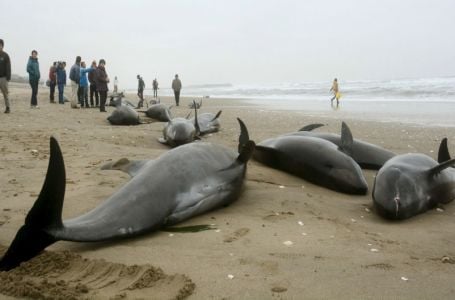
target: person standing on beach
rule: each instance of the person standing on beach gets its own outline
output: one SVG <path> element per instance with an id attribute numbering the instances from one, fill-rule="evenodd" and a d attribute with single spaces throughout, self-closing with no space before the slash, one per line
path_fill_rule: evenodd
<path id="1" fill-rule="evenodd" d="M 100 112 L 106 112 L 105 106 L 107 97 L 109 78 L 107 74 L 105 69 L 105 65 L 106 63 L 104 59 L 100 59 L 98 66 L 95 72 L 95 77 L 94 75 L 96 87 L 100 97 Z"/>
<path id="2" fill-rule="evenodd" d="M 156 78 L 153 81 L 152 86 L 153 84 L 153 97 L 156 98 L 157 98 L 158 82 Z"/>
<path id="3" fill-rule="evenodd" d="M 78 102 L 80 102 L 79 84 L 80 78 L 80 69 L 81 57 L 77 55 L 76 59 L 75 64 L 71 67 L 69 76 L 71 81 L 71 98 L 70 100 L 71 104 L 71 108 L 78 108 Z"/>
<path id="4" fill-rule="evenodd" d="M 91 73 L 94 69 L 90 67 L 91 68 L 86 68 L 86 66 L 85 62 L 81 62 L 80 75 L 80 86 L 82 99 L 81 100 L 81 107 L 84 107 L 84 102 L 86 108 L 89 108 L 88 97 L 88 84 L 87 73 Z"/>
<path id="5" fill-rule="evenodd" d="M 88 79 L 90 83 L 90 103 L 91 107 L 95 107 L 94 106 L 93 96 L 95 95 L 95 101 L 96 107 L 99 107 L 99 94 L 96 88 L 95 77 L 95 72 L 90 72 L 88 75 Z M 91 67 L 91 68 L 96 69 L 97 67 L 96 61 L 93 61 Z"/>
<path id="6" fill-rule="evenodd" d="M 56 80 L 57 62 L 54 62 L 52 66 L 50 67 L 49 72 L 49 78 L 50 96 L 50 103 L 55 103 L 54 97 L 55 93 L 55 88 L 57 83 Z"/>
<path id="7" fill-rule="evenodd" d="M 65 68 L 66 66 L 66 62 L 58 62 L 56 76 L 56 80 L 58 89 L 59 97 L 59 104 L 64 104 L 64 88 L 66 85 L 66 72 Z"/>
<path id="8" fill-rule="evenodd" d="M 31 104 L 31 108 L 40 108 L 38 107 L 37 96 L 38 88 L 40 77 L 40 73 L 38 59 L 37 57 L 38 53 L 36 50 L 33 50 L 27 64 L 27 69 L 26 69 L 29 75 L 29 82 L 32 89 Z"/>
<path id="9" fill-rule="evenodd" d="M 333 104 L 333 100 L 336 99 L 337 101 L 337 107 L 339 104 L 339 100 L 340 96 L 338 82 L 336 77 L 333 81 L 332 87 L 331 87 L 330 91 L 332 91 L 334 95 L 331 99 L 331 103 Z"/>
<path id="10" fill-rule="evenodd" d="M 0 89 L 3 95 L 5 103 L 5 108 L 6 106 L 4 113 L 10 113 L 10 107 L 8 85 L 9 80 L 10 82 L 11 76 L 11 65 L 9 55 L 5 52 L 3 51 L 4 43 L 3 39 L 0 39 Z"/>
<path id="11" fill-rule="evenodd" d="M 182 89 L 182 84 L 178 76 L 176 73 L 175 78 L 172 82 L 172 88 L 174 92 L 175 98 L 176 106 L 179 106 L 179 102 L 181 87 Z"/>
<path id="12" fill-rule="evenodd" d="M 118 80 L 116 75 L 114 78 L 114 89 L 113 91 L 114 93 L 118 93 Z"/>
<path id="13" fill-rule="evenodd" d="M 143 97 L 143 92 L 145 87 L 145 83 L 140 75 L 137 75 L 138 83 L 138 92 L 137 94 L 140 99 L 140 101 L 138 103 L 137 108 L 139 108 L 143 107 L 144 98 Z"/>

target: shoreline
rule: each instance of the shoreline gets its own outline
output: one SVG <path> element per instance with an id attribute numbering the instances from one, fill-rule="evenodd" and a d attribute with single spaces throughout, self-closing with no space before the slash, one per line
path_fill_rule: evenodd
<path id="1" fill-rule="evenodd" d="M 46 260 L 31 260 L 31 270 L 22 274 L 22 278 L 36 283 L 44 295 L 52 290 L 41 281 L 54 282 L 58 277 L 69 287 L 75 286 L 74 277 L 87 287 L 87 293 L 78 296 L 99 297 L 147 298 L 155 292 L 165 298 L 174 298 L 190 278 L 196 288 L 184 296 L 193 299 L 285 299 L 310 298 L 365 299 L 388 298 L 413 299 L 425 298 L 452 299 L 454 291 L 452 276 L 455 264 L 451 263 L 455 258 L 455 203 L 448 203 L 441 211 L 433 210 L 403 222 L 390 222 L 382 219 L 373 212 L 371 196 L 375 171 L 363 171 L 369 186 L 368 196 L 354 196 L 341 194 L 309 183 L 301 179 L 250 161 L 243 193 L 237 201 L 231 205 L 191 219 L 178 225 L 215 224 L 217 229 L 194 233 L 171 233 L 160 231 L 142 235 L 136 238 L 103 243 L 84 243 L 58 242 L 47 248 L 46 255 L 52 261 L 64 253 L 81 256 L 83 260 L 71 259 L 72 268 L 39 273 L 35 270 L 46 270 Z M 99 170 L 101 164 L 124 157 L 130 159 L 154 159 L 170 149 L 157 141 L 164 124 L 156 122 L 137 126 L 111 126 L 105 119 L 114 108 L 108 107 L 108 113 L 101 113 L 96 109 L 70 109 L 68 105 L 49 104 L 48 89 L 39 88 L 38 101 L 40 109 L 29 109 L 30 87 L 9 85 L 13 112 L 0 115 L 0 184 L 3 200 L 0 209 L 0 253 L 10 243 L 40 191 L 48 165 L 49 135 L 56 136 L 62 149 L 68 180 L 62 218 L 67 219 L 88 211 L 117 191 L 130 178 L 121 172 Z M 250 136 L 257 143 L 267 138 L 296 130 L 309 123 L 325 123 L 324 127 L 317 130 L 339 133 L 342 119 L 347 121 L 355 138 L 376 144 L 397 153 L 420 152 L 435 158 L 442 138 L 447 136 L 450 152 L 455 155 L 455 127 L 415 126 L 398 122 L 383 122 L 348 118 L 348 114 L 330 111 L 314 115 L 306 111 L 273 111 L 236 99 L 206 99 L 200 112 L 216 112 L 221 109 L 221 131 L 202 138 L 203 141 L 219 143 L 236 150 L 239 131 L 236 117 L 240 117 L 248 128 Z M 115 264 L 159 267 L 174 280 L 159 286 L 121 290 L 111 282 L 120 281 Z M 175 116 L 187 116 L 191 97 L 182 97 L 182 106 L 171 109 Z M 94 262 L 105 261 L 97 266 L 102 273 L 85 274 L 83 261 Z M 0 285 L 10 280 L 20 288 L 26 285 L 16 276 L 0 277 Z M 163 104 L 173 104 L 173 97 L 161 97 Z M 127 99 L 137 103 L 137 95 L 127 95 Z M 10 297 L 20 297 L 19 290 Z M 6 292 L 0 288 L 3 297 Z"/>

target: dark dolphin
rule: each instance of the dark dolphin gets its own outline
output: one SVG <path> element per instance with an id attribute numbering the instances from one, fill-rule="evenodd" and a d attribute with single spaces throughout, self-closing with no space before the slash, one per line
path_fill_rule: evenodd
<path id="1" fill-rule="evenodd" d="M 387 219 L 405 219 L 423 213 L 439 204 L 445 204 L 451 202 L 455 197 L 455 169 L 449 167 L 455 166 L 455 159 L 450 159 L 447 146 L 447 139 L 443 139 L 440 146 L 439 153 L 438 162 L 426 155 L 417 153 L 398 155 L 388 161 L 378 172 L 375 179 L 372 196 L 374 205 L 378 214 Z"/>
<path id="2" fill-rule="evenodd" d="M 350 153 L 352 145 L 352 136 L 347 125 L 343 121 L 341 144 L 339 148 L 333 143 L 323 139 L 307 136 L 281 136 L 263 141 L 257 145 L 253 157 L 257 160 L 271 167 L 285 171 L 298 176 L 313 183 L 338 191 L 351 194 L 366 194 L 368 189 L 366 181 L 358 164 L 346 153 Z"/>
<path id="3" fill-rule="evenodd" d="M 112 125 L 136 125 L 141 124 L 139 116 L 137 112 L 131 107 L 127 105 L 119 104 L 121 105 L 117 105 L 115 109 L 107 119 Z"/>
<path id="4" fill-rule="evenodd" d="M 200 134 L 202 135 L 210 133 L 218 132 L 221 126 L 220 121 L 219 123 L 219 118 L 222 112 L 221 109 L 216 115 L 212 113 L 204 113 L 200 114 L 197 116 L 198 120 L 198 124 L 200 129 Z M 194 122 L 194 118 L 192 118 L 192 122 Z"/>
<path id="5" fill-rule="evenodd" d="M 172 147 L 176 147 L 185 144 L 190 143 L 199 138 L 200 131 L 198 123 L 197 110 L 195 108 L 195 116 L 194 121 L 187 118 L 180 118 L 182 117 L 174 118 L 166 123 L 163 129 L 163 137 L 157 140 L 161 143 L 166 144 Z"/>
<path id="6" fill-rule="evenodd" d="M 383 166 L 385 162 L 396 155 L 395 153 L 373 144 L 362 141 L 358 139 L 353 139 L 352 151 L 351 156 L 362 168 L 369 169 L 377 170 Z M 287 134 L 287 135 L 306 136 L 322 138 L 340 146 L 341 142 L 341 136 L 337 134 L 330 133 L 316 132 L 310 131 L 316 128 L 324 125 L 322 124 L 312 124 L 302 128 L 300 131 Z"/>
<path id="7" fill-rule="evenodd" d="M 164 104 L 158 103 L 159 104 L 154 104 L 149 107 L 145 113 L 147 117 L 163 122 L 168 122 L 171 120 L 171 116 L 170 107 L 168 107 Z"/>
<path id="8" fill-rule="evenodd" d="M 104 169 L 120 169 L 129 173 L 133 178 L 117 192 L 92 210 L 78 217 L 63 221 L 61 216 L 65 191 L 65 170 L 63 157 L 55 137 L 50 140 L 51 153 L 45 182 L 38 198 L 25 218 L 25 223 L 18 231 L 14 240 L 0 262 L 0 270 L 9 270 L 37 255 L 48 246 L 60 240 L 83 242 L 96 242 L 131 237 L 181 222 L 195 216 L 231 203 L 239 197 L 245 176 L 247 163 L 254 149 L 254 142 L 250 141 L 245 126 L 239 118 L 242 130 L 239 140 L 240 153 L 224 146 L 205 142 L 190 144 L 168 151 L 155 160 L 136 161 L 130 162 L 123 158 L 116 163 L 107 165 Z"/>

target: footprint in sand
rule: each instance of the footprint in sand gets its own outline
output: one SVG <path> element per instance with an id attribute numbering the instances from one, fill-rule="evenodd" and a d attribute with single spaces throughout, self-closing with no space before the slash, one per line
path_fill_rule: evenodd
<path id="1" fill-rule="evenodd" d="M 250 229 L 248 228 L 241 228 L 235 231 L 230 235 L 225 237 L 223 241 L 227 243 L 230 243 L 235 241 L 249 233 Z"/>
<path id="2" fill-rule="evenodd" d="M 95 260 L 85 259 L 68 251 L 60 252 L 53 252 L 45 251 L 40 255 L 14 269 L 7 272 L 0 272 L 0 294 L 15 297 L 21 297 L 41 299 L 125 299 L 148 299 L 152 294 L 155 299 L 183 299 L 191 295 L 195 289 L 195 285 L 186 275 L 180 274 L 167 275 L 159 268 L 148 265 L 137 265 L 129 266 L 122 264 L 109 262 L 102 260 Z M 6 248 L 0 247 L 0 256 L 2 256 Z"/>
<path id="3" fill-rule="evenodd" d="M 294 216 L 294 213 L 289 211 L 287 212 L 274 212 L 262 218 L 264 220 L 272 222 L 278 222 L 276 221 L 284 220 L 291 216 Z"/>

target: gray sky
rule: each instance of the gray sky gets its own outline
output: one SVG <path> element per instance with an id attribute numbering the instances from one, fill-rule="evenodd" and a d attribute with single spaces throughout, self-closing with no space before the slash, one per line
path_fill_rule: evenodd
<path id="1" fill-rule="evenodd" d="M 222 0 L 92 1 L 81 0 L 73 1 L 19 1 L 0 0 L 0 37 L 5 40 L 5 50 L 11 56 L 13 73 L 24 75 L 26 63 L 32 49 L 38 50 L 42 76 L 46 77 L 51 61 L 66 60 L 69 68 L 74 62 L 75 56 L 80 55 L 86 61 L 103 58 L 107 61 L 107 71 L 111 79 L 118 75 L 121 88 L 137 87 L 136 74 L 142 74 L 148 88 L 156 75 L 162 87 L 169 86 L 175 73 L 179 74 L 184 85 L 210 83 L 273 83 L 330 80 L 335 76 L 344 80 L 431 77 L 455 75 L 455 0 L 344 0 L 340 1 L 318 0 L 292 1 L 244 0 Z"/>

